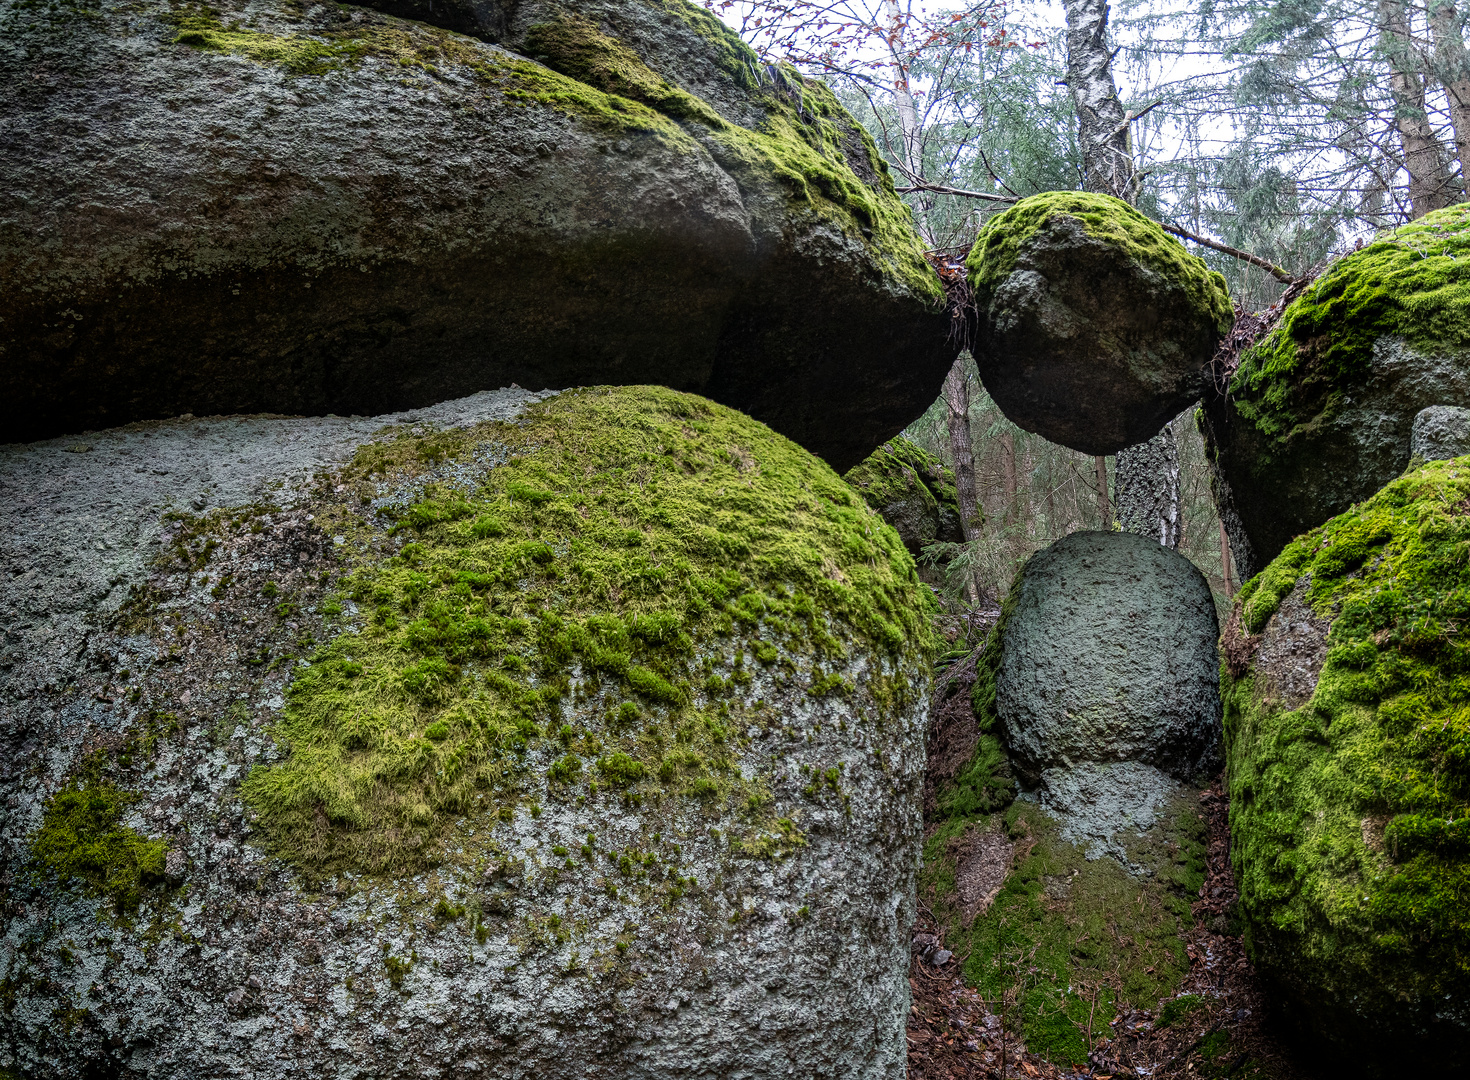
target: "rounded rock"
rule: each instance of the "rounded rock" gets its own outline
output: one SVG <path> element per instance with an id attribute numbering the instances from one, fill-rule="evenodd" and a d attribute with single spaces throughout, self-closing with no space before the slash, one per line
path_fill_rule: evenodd
<path id="1" fill-rule="evenodd" d="M 696 396 L 645 387 L 485 394 L 408 414 L 370 418 L 231 417 L 148 424 L 0 450 L 0 483 L 18 496 L 0 554 L 0 605 L 8 612 L 0 703 L 0 751 L 35 766 L 0 773 L 0 871 L 11 884 L 0 922 L 0 980 L 17 991 L 6 1011 L 6 1069 L 45 1077 L 231 1075 L 325 1077 L 356 1073 L 635 1078 L 738 1074 L 902 1078 L 931 645 L 922 590 L 904 545 L 828 466 L 758 422 Z M 67 566 L 66 575 L 30 575 L 33 566 Z"/>
<path id="2" fill-rule="evenodd" d="M 1470 701 L 1470 644 L 1462 628 L 1470 610 L 1470 456 L 1424 464 L 1350 510 L 1295 540 L 1238 594 L 1224 637 L 1223 697 L 1233 861 L 1251 959 L 1273 987 L 1283 1014 L 1301 1033 L 1317 1039 L 1333 1064 L 1365 1076 L 1450 1075 L 1470 1059 L 1470 927 L 1462 900 L 1470 886 L 1470 763 L 1465 752 Z"/>
<path id="3" fill-rule="evenodd" d="M 1416 414 L 1411 431 L 1411 456 L 1424 461 L 1443 460 L 1470 454 L 1470 409 L 1454 406 L 1430 406 Z"/>
<path id="4" fill-rule="evenodd" d="M 825 86 L 786 69 L 764 74 L 758 57 L 714 15 L 685 0 L 605 0 L 595 3 L 383 0 L 395 12 L 496 38 L 496 44 L 369 10 L 238 0 L 184 10 L 165 0 L 101 0 L 84 20 L 62 10 L 0 15 L 0 189 L 7 192 L 0 251 L 0 423 L 8 440 L 28 440 L 174 415 L 260 412 L 370 414 L 421 406 L 512 383 L 535 389 L 607 383 L 659 384 L 704 394 L 759 418 L 845 471 L 929 405 L 951 361 L 940 283 L 872 140 Z"/>
<path id="5" fill-rule="evenodd" d="M 843 477 L 868 504 L 896 529 L 911 554 L 918 557 L 925 547 L 936 542 L 959 543 L 963 539 L 953 472 L 939 460 L 905 438 L 897 437 L 886 443 Z"/>
<path id="6" fill-rule="evenodd" d="M 977 366 L 985 386 L 1003 412 L 1020 427 L 1087 454 L 1106 455 L 1147 440 L 1207 389 L 1207 366 L 1234 319 L 1224 280 L 1138 211 L 1114 197 L 1082 192 L 1053 192 L 1026 198 L 984 224 L 966 262 L 978 312 Z"/>
<path id="7" fill-rule="evenodd" d="M 1015 766 L 1033 784 L 1048 770 L 1122 762 L 1143 764 L 1179 780 L 1191 780 L 1217 761 L 1220 727 L 1216 609 L 1207 581 L 1189 560 L 1149 539 L 1131 533 L 1086 531 L 1072 533 L 1029 559 L 1007 603 L 996 684 L 996 706 Z"/>
<path id="8" fill-rule="evenodd" d="M 1423 216 L 1335 262 L 1288 306 L 1271 332 L 1243 354 L 1225 393 L 1206 397 L 1205 433 L 1215 474 L 1215 493 L 1241 580 L 1254 576 L 1298 536 L 1370 497 L 1406 469 L 1411 459 L 1415 417 L 1425 408 L 1470 402 L 1470 210 L 1459 205 Z"/>

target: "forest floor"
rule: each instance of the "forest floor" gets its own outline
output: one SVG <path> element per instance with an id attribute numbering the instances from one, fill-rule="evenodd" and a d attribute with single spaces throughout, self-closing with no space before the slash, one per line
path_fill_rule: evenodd
<path id="1" fill-rule="evenodd" d="M 913 998 L 907 1031 L 909 1080 L 992 1080 L 996 1078 L 1118 1078 L 1205 1078 L 1217 1080 L 1311 1080 L 1317 1073 L 1283 1047 L 1271 1030 L 1267 1000 L 1238 936 L 1228 933 L 1228 916 L 1237 895 L 1230 867 L 1226 802 L 1219 778 L 1200 794 L 1200 811 L 1209 828 L 1207 876 L 1193 907 L 1194 921 L 1185 945 L 1191 964 L 1176 997 L 1160 1003 L 1155 1009 L 1130 1011 L 1089 1035 L 1090 1057 L 1088 1067 L 1058 1066 L 1029 1053 L 978 992 L 962 981 L 956 958 L 936 967 L 924 958 L 936 955 L 932 944 L 940 929 L 921 904 L 910 976 Z"/>

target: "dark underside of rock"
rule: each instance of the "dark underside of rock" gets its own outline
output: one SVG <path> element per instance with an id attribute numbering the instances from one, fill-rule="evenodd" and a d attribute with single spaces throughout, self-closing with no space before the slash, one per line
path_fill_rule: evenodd
<path id="1" fill-rule="evenodd" d="M 969 264 L 980 303 L 978 367 L 986 388 L 1013 423 L 1087 454 L 1109 454 L 1147 440 L 1206 389 L 1206 368 L 1228 317 L 1224 290 L 1189 257 L 1154 224 L 1117 200 L 1065 191 L 1019 204 L 1014 224 L 998 218 L 982 232 Z M 1152 243 L 1140 250 L 1137 235 Z M 1126 219 L 1116 227 L 1110 217 Z"/>
<path id="2" fill-rule="evenodd" d="M 755 416 L 845 470 L 930 403 L 948 365 L 939 295 L 918 240 L 870 141 L 823 86 L 757 64 L 735 37 L 694 6 L 625 0 L 563 14 L 543 4 L 384 7 L 473 37 L 355 7 L 302 10 L 285 4 L 182 14 L 164 4 L 102 5 L 92 18 L 1 7 L 0 180 L 14 197 L 0 232 L 0 421 L 7 439 L 22 441 L 149 418 L 241 412 L 377 414 L 513 383 L 534 389 L 601 383 L 656 383 L 700 392 Z"/>

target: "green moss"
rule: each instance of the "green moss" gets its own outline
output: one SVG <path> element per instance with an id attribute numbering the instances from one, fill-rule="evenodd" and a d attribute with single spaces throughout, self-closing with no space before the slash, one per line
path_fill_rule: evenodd
<path id="1" fill-rule="evenodd" d="M 1371 372 L 1373 342 L 1384 335 L 1400 336 L 1412 345 L 1464 348 L 1470 345 L 1470 208 L 1460 205 L 1431 213 L 1390 233 L 1332 264 L 1285 312 L 1274 330 L 1243 356 L 1229 387 L 1235 411 L 1268 438 L 1268 447 L 1285 447 L 1297 434 L 1310 432 L 1335 414 L 1354 387 Z"/>
<path id="2" fill-rule="evenodd" d="M 938 459 L 917 445 L 900 436 L 888 441 L 843 476 L 873 509 L 881 511 L 897 502 L 913 497 L 918 485 L 935 502 L 947 505 L 957 514 L 957 495 L 952 471 Z"/>
<path id="3" fill-rule="evenodd" d="M 1229 330 L 1234 317 L 1224 279 L 1154 222 L 1123 201 L 1107 195 L 1077 191 L 1048 192 L 1027 198 L 985 222 L 966 260 L 971 286 L 984 298 L 1010 275 L 1026 242 L 1055 215 L 1063 214 L 1081 221 L 1087 235 L 1118 247 L 1132 261 L 1140 263 L 1182 287 L 1192 304 L 1213 317 L 1222 334 Z"/>
<path id="4" fill-rule="evenodd" d="M 228 27 L 219 22 L 215 9 L 199 6 L 177 10 L 171 20 L 178 28 L 172 42 L 203 50 L 242 56 L 259 63 L 281 67 L 295 75 L 320 74 L 346 66 L 360 59 L 365 54 L 366 46 L 362 41 L 322 39 L 295 34 L 284 36 L 259 32 L 236 24 Z"/>
<path id="5" fill-rule="evenodd" d="M 762 799 L 758 781 L 741 775 L 733 751 L 748 708 L 727 696 L 743 672 L 742 656 L 770 643 L 790 660 L 771 669 L 798 687 L 822 680 L 821 662 L 855 647 L 896 663 L 924 663 L 932 648 L 926 596 L 901 541 L 821 461 L 761 424 L 689 394 L 637 387 L 571 391 L 533 407 L 518 421 L 452 434 L 446 460 L 487 448 L 507 460 L 472 491 L 431 486 L 398 519 L 415 538 L 392 559 L 367 561 L 350 575 L 345 588 L 367 614 L 367 625 L 324 646 L 293 680 L 276 734 L 292 751 L 285 763 L 253 770 L 242 788 L 271 850 L 305 867 L 391 871 L 443 857 L 444 829 L 459 817 L 508 812 L 543 787 L 534 762 L 547 760 L 553 797 L 604 794 L 637 802 L 673 798 L 737 810 Z M 403 477 L 422 466 L 418 436 L 364 449 L 345 477 L 352 506 L 369 477 Z M 868 689 L 878 701 L 893 697 L 886 670 L 873 671 Z M 493 535 L 475 527 L 488 517 L 504 526 Z M 333 530 L 354 528 L 345 507 Z"/>
<path id="6" fill-rule="evenodd" d="M 1003 818 L 949 819 L 926 840 L 921 885 L 933 898 L 935 914 L 946 927 L 947 947 L 966 957 L 962 971 L 967 982 L 1003 1008 L 1006 1022 L 1021 1033 L 1031 1051 L 1057 1063 L 1083 1063 L 1089 1054 L 1087 1027 L 1090 1020 L 1094 1041 L 1107 1033 L 1107 1024 L 1123 1006 L 1150 1007 L 1175 992 L 1189 965 L 1180 932 L 1190 921 L 1189 900 L 1201 882 L 1204 863 L 1203 824 L 1181 800 L 1151 840 L 1135 838 L 1128 854 L 1136 861 L 1156 868 L 1152 876 L 1136 877 L 1111 857 L 1089 861 L 1080 849 L 1059 838 L 1057 824 L 1033 803 L 1015 803 Z M 966 927 L 959 906 L 955 863 L 967 829 L 985 829 L 1004 826 L 1017 846 L 1018 861 L 990 907 Z"/>
<path id="7" fill-rule="evenodd" d="M 562 73 L 605 92 L 638 101 L 662 113 L 685 120 L 696 120 L 716 129 L 727 126 L 717 113 L 701 100 L 674 86 L 650 68 L 630 49 L 617 40 L 602 33 L 594 22 L 579 14 L 568 14 L 555 21 L 530 27 L 526 36 L 527 51 Z"/>
<path id="8" fill-rule="evenodd" d="M 860 234 L 888 269 L 917 295 L 938 302 L 943 298 L 936 276 L 926 261 L 908 209 L 899 199 L 870 137 L 846 112 L 828 88 L 787 67 L 781 77 L 801 90 L 795 104 L 775 87 L 753 79 L 762 61 L 729 31 L 706 26 L 710 16 L 688 4 L 670 1 L 665 7 L 693 27 L 714 47 L 719 64 L 765 109 L 767 120 L 755 131 L 728 122 L 703 101 L 678 88 L 646 65 L 633 51 L 581 15 L 571 15 L 531 28 L 526 45 L 551 68 L 605 94 L 639 103 L 682 123 L 695 122 L 711 130 L 713 138 L 705 143 L 745 191 L 774 180 L 782 184 L 798 202 L 845 217 L 844 227 Z M 879 183 L 877 190 L 860 180 L 846 157 L 845 142 L 856 140 Z"/>
<path id="9" fill-rule="evenodd" d="M 163 840 L 149 841 L 121 823 L 124 812 L 139 798 L 103 780 L 89 783 L 75 782 L 46 801 L 42 825 L 30 840 L 30 853 L 38 866 L 63 880 L 81 883 L 89 895 L 109 898 L 120 912 L 136 912 L 148 885 L 162 877 L 167 848 Z"/>
<path id="10" fill-rule="evenodd" d="M 1391 483 L 1371 499 L 1296 540 L 1237 596 L 1236 620 L 1250 633 L 1264 627 L 1284 596 L 1310 574 L 1304 600 L 1319 614 L 1332 619 L 1326 659 L 1311 701 L 1290 711 L 1246 669 L 1222 672 L 1234 860 L 1251 944 L 1259 960 L 1303 986 L 1361 988 L 1361 1009 L 1394 1008 L 1393 999 L 1470 991 L 1470 908 L 1470 853 L 1462 823 L 1470 814 L 1470 533 L 1470 457 L 1428 464 Z"/>

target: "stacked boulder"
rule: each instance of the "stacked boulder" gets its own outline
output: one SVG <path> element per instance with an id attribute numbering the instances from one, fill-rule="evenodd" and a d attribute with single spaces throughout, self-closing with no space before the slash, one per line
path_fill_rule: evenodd
<path id="1" fill-rule="evenodd" d="M 0 6 L 0 182 L 8 203 L 0 248 L 0 427 L 16 441 L 155 418 L 255 411 L 376 415 L 506 385 L 658 384 L 699 392 L 761 419 L 845 471 L 932 402 L 949 364 L 942 290 L 874 142 L 823 84 L 762 61 L 718 18 L 686 0 L 602 0 L 598 3 L 390 1 L 368 7 L 231 0 L 209 6 L 102 0 L 80 18 L 70 6 Z"/>
<path id="2" fill-rule="evenodd" d="M 762 424 L 704 399 L 659 387 L 532 393 L 511 389 L 381 418 L 234 417 L 149 424 L 0 451 L 0 482 L 12 495 L 11 526 L 0 545 L 0 599 L 8 615 L 0 700 L 0 869 L 8 889 L 0 917 L 1 1073 L 28 1077 L 441 1075 L 648 1078 L 679 1074 L 901 1079 L 930 663 L 928 608 L 905 546 L 827 465 Z"/>
<path id="3" fill-rule="evenodd" d="M 1233 855 L 1248 943 L 1255 963 L 1281 989 L 1283 1009 L 1301 1030 L 1321 1038 L 1360 1074 L 1402 1076 L 1404 1068 L 1455 1074 L 1470 1054 L 1470 932 L 1463 900 L 1470 878 L 1470 646 L 1470 456 L 1428 463 L 1391 482 L 1375 495 L 1291 542 L 1237 597 L 1224 640 L 1224 698 Z"/>
<path id="4" fill-rule="evenodd" d="M 1261 571 L 1296 537 L 1372 496 L 1405 470 L 1414 454 L 1416 419 L 1423 410 L 1444 406 L 1464 409 L 1470 398 L 1470 210 L 1462 205 L 1435 212 L 1395 229 L 1333 264 L 1288 306 L 1271 332 L 1243 354 L 1225 392 L 1207 397 L 1205 431 L 1210 458 L 1216 470 L 1216 496 L 1242 579 Z M 1422 437 L 1440 442 L 1427 428 Z"/>

